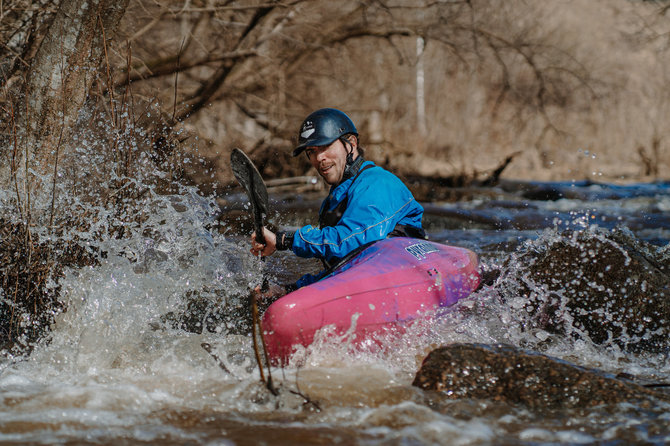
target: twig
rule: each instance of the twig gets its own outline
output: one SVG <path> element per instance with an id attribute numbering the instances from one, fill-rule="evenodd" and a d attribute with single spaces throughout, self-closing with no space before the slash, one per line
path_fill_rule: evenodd
<path id="1" fill-rule="evenodd" d="M 255 295 L 252 295 L 252 303 L 251 307 L 252 313 L 252 329 L 253 347 L 255 356 L 260 373 L 260 377 L 262 382 L 266 383 L 264 372 L 264 368 L 261 359 L 258 346 L 257 335 L 256 330 L 257 332 L 258 309 Z"/>
<path id="2" fill-rule="evenodd" d="M 29 152 L 28 144 L 24 142 L 25 145 L 24 150 L 25 158 L 24 163 L 25 173 L 23 181 L 24 182 L 25 204 L 25 219 L 26 229 L 25 244 L 29 247 L 28 258 L 28 263 L 29 265 L 32 254 L 32 240 L 30 228 L 32 216 L 31 213 L 31 202 L 30 186 L 28 182 L 29 170 Z M 30 116 L 28 102 L 26 100 L 26 122 L 30 122 Z"/>
<path id="3" fill-rule="evenodd" d="M 55 156 L 53 177 L 52 182 L 52 196 L 50 212 L 49 227 L 53 231 L 53 223 L 55 204 L 59 156 L 65 125 L 65 116 L 66 112 L 65 107 L 65 61 L 63 51 L 63 45 L 62 28 L 61 30 L 61 45 L 60 49 L 61 77 L 61 126 L 57 143 Z"/>
<path id="4" fill-rule="evenodd" d="M 321 407 L 318 401 L 314 401 L 308 396 L 303 393 L 300 388 L 298 382 L 298 372 L 296 372 L 296 377 L 295 382 L 296 390 L 289 390 L 289 392 L 295 395 L 299 396 L 305 400 L 303 405 L 311 405 L 319 412 L 321 411 Z"/>
<path id="5" fill-rule="evenodd" d="M 127 78 L 126 87 L 124 93 L 123 103 L 125 108 L 128 112 L 128 116 L 129 122 L 134 123 L 134 98 L 132 93 L 131 84 L 129 78 L 132 59 L 132 50 L 130 41 L 127 41 L 127 48 L 126 60 L 127 68 Z M 131 153 L 130 147 L 129 146 L 126 153 L 125 166 L 125 171 L 127 176 L 130 169 Z M 131 127 L 131 132 L 134 132 L 134 124 Z M 130 97 L 130 101 L 128 101 L 128 97 Z"/>
<path id="6" fill-rule="evenodd" d="M 209 343 L 203 342 L 202 344 L 201 342 L 201 347 L 213 358 L 221 369 L 227 373 L 232 375 L 232 373 L 226 366 L 220 358 L 214 352 L 212 347 Z"/>
<path id="7" fill-rule="evenodd" d="M 14 109 L 12 101 L 10 99 L 10 116 L 12 132 L 13 148 L 10 168 L 12 176 L 14 177 L 14 182 L 17 199 L 17 207 L 19 211 L 20 215 L 22 221 L 24 221 L 24 212 L 18 183 L 17 172 L 16 159 L 18 151 L 18 141 Z"/>
<path id="8" fill-rule="evenodd" d="M 114 102 L 114 92 L 112 87 L 110 67 L 108 56 L 105 31 L 101 16 L 98 13 L 98 19 L 103 36 L 103 48 L 105 57 L 106 69 L 107 81 L 110 98 L 110 101 L 112 109 L 112 123 L 116 129 L 116 112 Z"/>
<path id="9" fill-rule="evenodd" d="M 271 374 L 271 366 L 268 353 L 264 335 L 260 318 L 258 316 L 257 303 L 256 305 L 256 315 L 259 332 L 265 360 L 268 370 L 268 376 L 267 387 L 275 396 L 278 395 L 278 390 L 274 387 Z"/>
<path id="10" fill-rule="evenodd" d="M 162 19 L 163 15 L 164 14 L 161 14 L 156 17 L 149 23 L 139 30 L 128 39 L 131 41 L 135 40 L 148 31 L 158 23 Z"/>
<path id="11" fill-rule="evenodd" d="M 275 396 L 279 394 L 278 390 L 274 387 L 271 372 L 271 368 L 268 354 L 258 310 L 258 306 L 256 296 L 254 293 L 252 296 L 252 331 L 254 350 L 262 381 L 266 384 L 266 388 Z M 268 372 L 268 377 L 266 381 L 263 371 L 264 366 L 260 356 L 256 333 L 257 329 L 260 338 L 264 357 Z"/>
<path id="12" fill-rule="evenodd" d="M 175 122 L 177 102 L 178 82 L 178 78 L 180 70 L 180 60 L 183 49 L 184 48 L 185 38 L 183 38 L 181 44 L 177 57 L 176 65 L 177 65 L 175 73 L 174 89 L 173 112 L 171 119 L 170 125 L 173 126 Z"/>
<path id="13" fill-rule="evenodd" d="M 114 86 L 112 79 L 107 47 L 106 35 L 103 21 L 99 13 L 98 18 L 103 38 L 103 48 L 105 59 L 107 90 L 109 94 L 109 97 L 111 120 L 114 136 L 113 142 L 114 146 L 114 159 L 121 161 L 118 154 L 119 150 L 119 138 L 122 133 L 121 124 L 117 110 L 114 94 Z M 128 175 L 129 165 L 129 161 L 124 164 L 123 163 L 119 163 L 125 170 L 124 175 Z M 126 103 L 121 103 L 122 110 L 125 104 Z M 119 155 L 123 158 L 123 153 Z M 126 159 L 128 159 L 128 154 L 126 154 Z"/>

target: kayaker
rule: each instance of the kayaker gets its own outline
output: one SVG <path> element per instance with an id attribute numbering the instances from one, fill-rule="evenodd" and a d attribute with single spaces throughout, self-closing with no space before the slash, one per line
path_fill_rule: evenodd
<path id="1" fill-rule="evenodd" d="M 321 259 L 326 269 L 320 273 L 303 275 L 295 284 L 284 286 L 273 285 L 264 297 L 279 297 L 285 293 L 317 281 L 331 268 L 340 262 L 349 254 L 376 241 L 392 236 L 426 237 L 422 225 L 423 208 L 414 198 L 409 190 L 398 177 L 363 157 L 363 149 L 359 144 L 358 132 L 352 120 L 340 110 L 325 107 L 312 113 L 302 123 L 299 133 L 299 144 L 293 151 L 293 156 L 297 156 L 304 152 L 312 165 L 330 187 L 329 194 L 321 205 L 318 226 L 307 225 L 294 232 L 286 231 L 273 232 L 263 227 L 266 245 L 258 243 L 254 233 L 251 239 L 251 252 L 256 255 L 269 256 L 277 250 L 290 250 L 300 257 Z"/>

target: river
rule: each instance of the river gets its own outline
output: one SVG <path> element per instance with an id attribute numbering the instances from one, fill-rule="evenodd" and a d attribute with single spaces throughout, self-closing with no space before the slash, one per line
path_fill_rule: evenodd
<path id="1" fill-rule="evenodd" d="M 419 445 L 442 444 L 667 444 L 670 440 L 670 406 L 659 401 L 650 406 L 630 403 L 586 409 L 539 412 L 498 402 L 463 399 L 436 404 L 411 383 L 425 355 L 436 346 L 457 342 L 514 345 L 613 374 L 622 372 L 659 382 L 670 382 L 669 351 L 633 354 L 612 344 L 598 344 L 583 336 L 562 336 L 522 330 L 523 309 L 498 300 L 491 287 L 483 287 L 459 305 L 464 310 L 445 313 L 436 323 L 411 330 L 380 351 L 357 351 L 344 339 L 319 341 L 312 348 L 298 352 L 288 367 L 271 369 L 280 395 L 274 396 L 261 385 L 243 315 L 249 288 L 259 284 L 264 274 L 283 280 L 319 267 L 313 261 L 299 261 L 283 253 L 261 263 L 248 253 L 246 237 L 219 215 L 244 206 L 238 193 L 226 197 L 223 211 L 214 199 L 201 196 L 189 187 L 174 195 L 147 194 L 142 204 L 151 212 L 125 239 L 110 237 L 99 242 L 106 254 L 97 266 L 65 270 L 60 295 L 69 310 L 59 315 L 48 336 L 28 355 L 7 355 L 0 365 L 0 442 L 4 444 L 190 444 L 201 445 L 302 444 Z M 670 183 L 614 185 L 579 182 L 551 183 L 505 182 L 494 188 L 464 190 L 461 201 L 426 204 L 425 225 L 432 240 L 469 248 L 479 254 L 484 270 L 503 269 L 509 281 L 524 274 L 523 265 L 508 262 L 519 249 L 540 248 L 562 237 L 565 230 L 609 231 L 626 226 L 637 239 L 662 247 L 670 241 Z M 306 223 L 316 211 L 312 201 L 274 196 L 272 222 L 289 228 Z M 202 348 L 208 342 L 221 364 Z M 214 316 L 214 308 L 226 308 Z"/>

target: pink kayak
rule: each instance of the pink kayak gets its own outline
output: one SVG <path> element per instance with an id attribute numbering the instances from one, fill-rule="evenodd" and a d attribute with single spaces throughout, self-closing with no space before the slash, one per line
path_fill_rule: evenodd
<path id="1" fill-rule="evenodd" d="M 285 363 L 297 345 L 308 346 L 313 342 L 316 332 L 323 327 L 333 325 L 337 334 L 343 334 L 352 328 L 352 316 L 355 320 L 355 342 L 362 343 L 375 338 L 375 334 L 402 327 L 403 323 L 415 319 L 424 313 L 441 307 L 450 306 L 476 289 L 480 281 L 477 256 L 469 250 L 418 239 L 397 237 L 382 240 L 366 248 L 344 265 L 322 280 L 288 294 L 270 305 L 263 316 L 262 323 L 269 355 L 274 363 Z"/>

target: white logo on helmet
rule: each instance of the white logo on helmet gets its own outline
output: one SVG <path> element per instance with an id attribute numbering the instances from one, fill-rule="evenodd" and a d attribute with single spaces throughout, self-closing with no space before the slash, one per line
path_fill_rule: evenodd
<path id="1" fill-rule="evenodd" d="M 303 124 L 301 135 L 300 133 L 301 138 L 307 138 L 315 132 L 315 130 L 312 122 L 311 121 L 307 121 Z"/>

